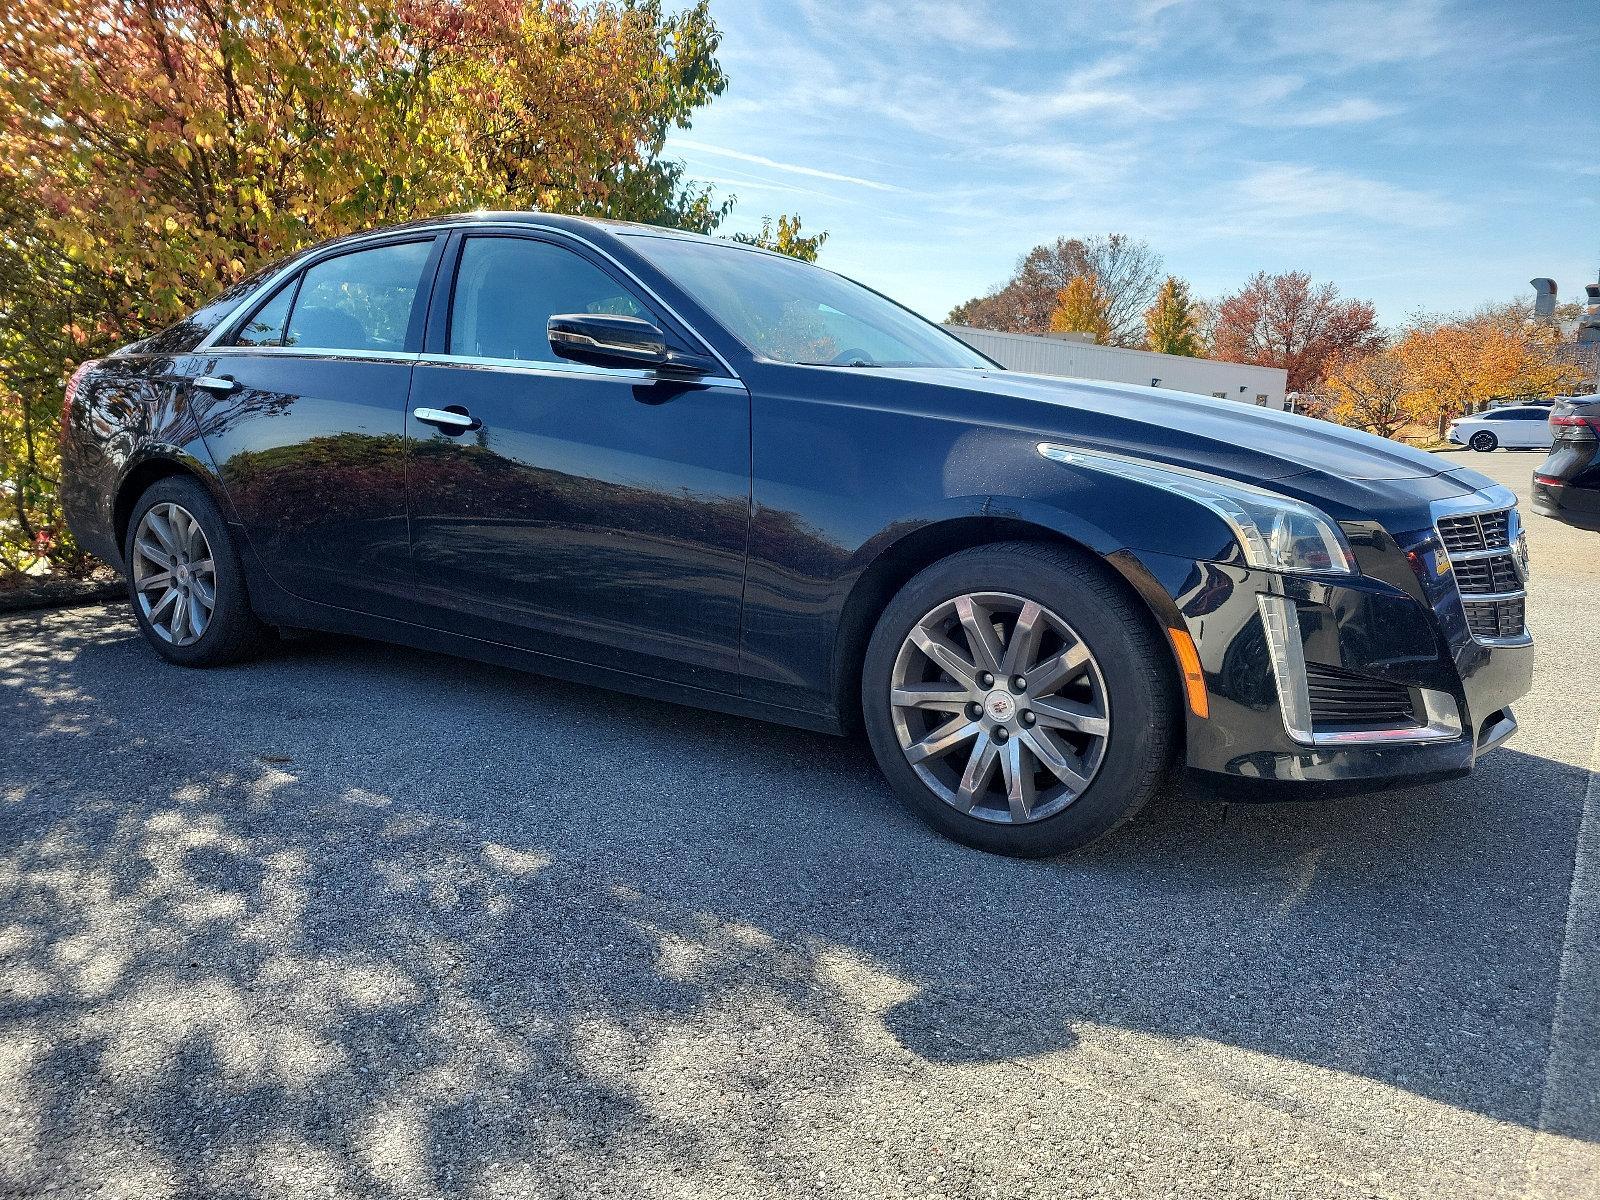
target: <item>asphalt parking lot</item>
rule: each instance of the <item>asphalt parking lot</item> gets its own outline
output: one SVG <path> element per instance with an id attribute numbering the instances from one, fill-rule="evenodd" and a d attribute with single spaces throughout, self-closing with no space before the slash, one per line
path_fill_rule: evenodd
<path id="1" fill-rule="evenodd" d="M 8 617 L 0 628 L 0 1195 L 87 1194 L 147 1197 L 875 1195 L 1581 1197 L 1600 1193 L 1600 641 L 1594 634 L 1600 539 L 1529 515 L 1535 582 L 1529 619 L 1541 644 L 1537 690 L 1519 706 L 1522 733 L 1463 782 L 1334 802 L 1251 806 L 1183 793 L 1154 804 L 1119 836 L 1075 860 L 1025 864 L 942 842 L 899 808 L 860 744 L 606 694 L 423 654 L 331 639 L 289 644 L 252 666 L 200 674 L 167 667 L 146 651 L 116 605 Z M 1526 494 L 1534 454 L 1461 455 Z"/>

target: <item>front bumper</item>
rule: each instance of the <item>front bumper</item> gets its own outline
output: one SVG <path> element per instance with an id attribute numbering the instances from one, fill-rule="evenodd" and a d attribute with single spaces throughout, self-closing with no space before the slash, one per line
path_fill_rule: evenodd
<path id="1" fill-rule="evenodd" d="M 1419 560 L 1414 592 L 1364 575 L 1332 583 L 1219 564 L 1139 554 L 1138 558 L 1171 599 L 1201 658 L 1210 715 L 1187 715 L 1187 763 L 1193 769 L 1231 778 L 1348 785 L 1371 790 L 1466 774 L 1481 755 L 1505 742 L 1517 729 L 1511 705 L 1531 689 L 1534 652 L 1527 635 L 1486 644 L 1473 636 L 1448 566 L 1438 571 L 1426 530 L 1410 546 Z M 1327 727 L 1296 713 L 1284 695 L 1308 692 L 1307 677 L 1353 687 L 1352 695 L 1409 696 L 1412 718 L 1367 724 L 1345 721 Z"/>

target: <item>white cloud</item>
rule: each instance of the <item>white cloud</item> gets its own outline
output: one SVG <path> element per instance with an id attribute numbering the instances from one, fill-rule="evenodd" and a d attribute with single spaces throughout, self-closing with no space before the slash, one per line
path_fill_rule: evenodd
<path id="1" fill-rule="evenodd" d="M 1291 109 L 1260 111 L 1246 118 L 1248 123 L 1289 128 L 1314 128 L 1366 123 L 1396 115 L 1404 110 L 1398 105 L 1386 104 L 1364 97 L 1347 97 L 1318 106 Z"/>
<path id="2" fill-rule="evenodd" d="M 683 138 L 674 138 L 672 144 L 675 149 L 692 151 L 749 163 L 786 173 L 844 183 L 880 191 L 901 192 L 908 190 L 900 186 L 877 180 L 776 160 L 763 156 Z"/>
<path id="3" fill-rule="evenodd" d="M 1254 168 L 1236 185 L 1236 196 L 1255 219 L 1281 221 L 1333 217 L 1348 217 L 1380 224 L 1425 228 L 1446 225 L 1460 216 L 1459 205 L 1439 194 L 1413 190 L 1339 170 L 1287 163 L 1265 163 Z"/>
<path id="4" fill-rule="evenodd" d="M 905 41 L 931 41 L 947 43 L 963 49 L 995 50 L 1013 48 L 1018 41 L 997 14 L 988 13 L 983 7 L 958 0 L 879 0 L 854 9 L 848 18 L 854 26 L 877 30 Z M 831 18 L 837 23 L 839 16 L 835 12 Z"/>

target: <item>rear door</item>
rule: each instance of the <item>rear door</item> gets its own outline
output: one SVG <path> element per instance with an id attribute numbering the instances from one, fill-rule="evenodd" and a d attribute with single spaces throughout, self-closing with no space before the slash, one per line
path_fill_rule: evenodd
<path id="1" fill-rule="evenodd" d="M 588 247 L 554 236 L 476 233 L 458 235 L 441 269 L 426 350 L 414 377 L 409 428 L 412 555 L 425 619 L 443 627 L 622 672 L 723 690 L 735 690 L 750 488 L 749 396 L 733 376 L 661 381 L 652 372 L 577 365 L 554 355 L 545 324 L 556 313 L 614 313 L 651 319 L 678 348 L 704 354 L 706 348 L 659 303 Z M 427 420 L 441 410 L 460 415 L 459 424 Z"/>
<path id="2" fill-rule="evenodd" d="M 250 546 L 277 583 L 296 595 L 326 604 L 403 616 L 409 575 L 404 446 L 406 405 L 441 238 L 414 235 L 341 249 L 298 270 L 212 347 L 193 353 L 185 365 L 200 431 Z"/>

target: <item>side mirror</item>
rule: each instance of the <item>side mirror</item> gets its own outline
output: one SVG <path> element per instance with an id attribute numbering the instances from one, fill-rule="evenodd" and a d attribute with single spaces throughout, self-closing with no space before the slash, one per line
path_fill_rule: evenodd
<path id="1" fill-rule="evenodd" d="M 548 318 L 547 331 L 552 350 L 560 357 L 591 365 L 618 368 L 638 368 L 695 375 L 709 373 L 715 369 L 715 363 L 704 356 L 669 349 L 663 332 L 651 322 L 636 317 L 608 314 L 558 314 Z"/>

